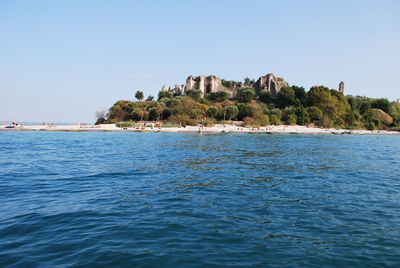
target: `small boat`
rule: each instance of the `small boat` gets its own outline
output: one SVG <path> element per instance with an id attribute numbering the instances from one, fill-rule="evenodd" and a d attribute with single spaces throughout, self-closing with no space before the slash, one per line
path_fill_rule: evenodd
<path id="1" fill-rule="evenodd" d="M 14 125 L 9 125 L 5 126 L 5 128 L 16 128 L 16 126 Z"/>

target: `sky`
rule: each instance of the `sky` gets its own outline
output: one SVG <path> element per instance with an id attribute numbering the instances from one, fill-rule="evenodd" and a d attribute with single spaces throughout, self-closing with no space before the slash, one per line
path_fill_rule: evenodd
<path id="1" fill-rule="evenodd" d="M 45 1 L 0 0 L 0 121 L 10 120 L 42 122 L 94 123 L 96 111 L 110 108 L 117 100 L 134 100 L 136 90 L 142 90 L 146 96 L 152 95 L 156 96 L 163 85 L 183 84 L 189 75 L 216 75 L 224 79 L 241 81 L 244 77 L 256 78 L 271 73 L 284 78 L 291 85 L 303 86 L 307 90 L 314 85 L 323 85 L 336 90 L 340 81 L 344 81 L 346 94 L 385 98 L 396 100 L 400 98 L 400 1 L 394 0 L 302 0 L 250 0 L 132 1 L 71 0 Z"/>

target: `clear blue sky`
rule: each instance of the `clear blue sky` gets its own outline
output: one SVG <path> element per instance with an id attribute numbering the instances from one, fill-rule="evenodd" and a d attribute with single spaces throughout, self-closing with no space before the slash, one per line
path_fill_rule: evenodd
<path id="1" fill-rule="evenodd" d="M 122 99 L 134 99 L 135 90 L 143 90 L 146 95 L 156 95 L 163 84 L 183 83 L 188 75 L 205 75 L 214 74 L 224 79 L 241 80 L 247 76 L 255 78 L 271 72 L 286 79 L 291 84 L 303 86 L 308 90 L 311 85 L 324 85 L 335 89 L 341 80 L 345 81 L 347 94 L 389 98 L 393 100 L 400 98 L 400 1 L 394 0 L 329 0 L 223 1 L 214 0 L 184 1 L 70 1 L 36 1 L 0 0 L 0 120 L 63 122 L 94 122 L 96 110 L 109 107 L 116 101 Z"/>

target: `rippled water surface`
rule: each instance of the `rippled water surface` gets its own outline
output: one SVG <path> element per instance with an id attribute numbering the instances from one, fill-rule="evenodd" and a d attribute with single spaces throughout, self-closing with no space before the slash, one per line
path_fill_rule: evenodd
<path id="1" fill-rule="evenodd" d="M 341 267 L 400 267 L 400 136 L 326 136 L 242 134 L 210 135 L 154 133 L 69 133 L 47 132 L 1 132 L 0 137 L 0 267 L 208 267 L 212 266 Z"/>

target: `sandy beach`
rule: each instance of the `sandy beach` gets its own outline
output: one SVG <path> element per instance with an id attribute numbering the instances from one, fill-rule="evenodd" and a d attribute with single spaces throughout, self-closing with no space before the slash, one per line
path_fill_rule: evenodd
<path id="1" fill-rule="evenodd" d="M 202 127 L 196 126 L 156 128 L 157 127 L 136 127 L 120 128 L 113 124 L 104 124 L 100 125 L 56 125 L 52 126 L 48 125 L 19 125 L 14 128 L 7 128 L 5 124 L 0 126 L 0 131 L 54 131 L 77 132 L 105 132 L 109 131 L 114 132 L 179 132 L 212 133 L 257 133 L 280 134 L 337 134 L 342 135 L 346 134 L 365 135 L 400 135 L 400 132 L 379 130 L 370 131 L 368 130 L 352 130 L 327 128 L 321 128 L 293 125 L 267 126 L 266 127 L 252 128 L 242 127 L 231 124 L 217 124 L 212 127 Z"/>

